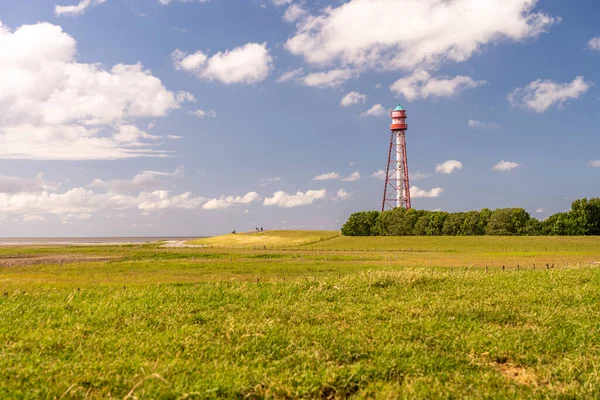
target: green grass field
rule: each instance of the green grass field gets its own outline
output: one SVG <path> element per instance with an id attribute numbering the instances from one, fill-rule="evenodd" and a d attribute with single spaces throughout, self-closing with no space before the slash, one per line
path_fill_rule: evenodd
<path id="1" fill-rule="evenodd" d="M 68 246 L 0 247 L 0 398 L 340 398 L 600 398 L 600 263 L 600 238 L 454 238 L 336 238 L 337 232 L 277 232 L 199 239 L 197 248 L 164 248 L 157 244 L 137 246 Z"/>

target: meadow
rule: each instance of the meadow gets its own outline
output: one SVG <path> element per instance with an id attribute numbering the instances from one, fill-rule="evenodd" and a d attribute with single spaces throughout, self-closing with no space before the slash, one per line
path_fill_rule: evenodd
<path id="1" fill-rule="evenodd" d="M 351 398 L 600 398 L 600 263 L 600 237 L 462 237 L 442 238 L 409 237 L 347 238 L 336 232 L 273 232 L 200 239 L 190 243 L 198 247 L 165 248 L 160 244 L 121 246 L 0 246 L 0 398 Z"/>

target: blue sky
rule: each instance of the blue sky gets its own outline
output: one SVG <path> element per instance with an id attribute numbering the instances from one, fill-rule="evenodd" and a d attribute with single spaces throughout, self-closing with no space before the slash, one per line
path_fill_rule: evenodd
<path id="1" fill-rule="evenodd" d="M 574 198 L 598 196 L 600 177 L 600 27 L 600 9 L 594 0 L 567 2 L 559 0 L 349 0 L 345 1 L 239 0 L 182 1 L 178 0 L 0 0 L 0 221 L 1 236 L 78 236 L 201 235 L 265 228 L 338 229 L 352 211 L 380 208 L 383 185 L 377 174 L 386 165 L 390 109 L 400 102 L 408 111 L 408 155 L 414 208 L 452 211 L 521 206 L 539 218 L 567 209 Z"/>

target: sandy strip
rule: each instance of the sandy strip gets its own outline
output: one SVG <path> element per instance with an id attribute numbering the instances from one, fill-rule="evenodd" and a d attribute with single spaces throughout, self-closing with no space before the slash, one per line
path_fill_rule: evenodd
<path id="1" fill-rule="evenodd" d="M 186 241 L 181 241 L 169 240 L 164 242 L 164 244 L 160 247 L 175 248 L 201 248 L 208 247 L 205 245 L 197 245 L 187 244 Z"/>

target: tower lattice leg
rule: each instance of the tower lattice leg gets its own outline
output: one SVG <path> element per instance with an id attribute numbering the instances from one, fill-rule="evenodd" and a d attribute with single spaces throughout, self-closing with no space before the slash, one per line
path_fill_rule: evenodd
<path id="1" fill-rule="evenodd" d="M 385 211 L 386 207 L 393 209 L 399 207 L 407 209 L 411 208 L 409 177 L 407 157 L 405 131 L 399 130 L 392 130 L 390 138 L 390 145 L 388 153 L 388 161 L 386 170 L 384 192 L 382 204 L 382 211 Z"/>

